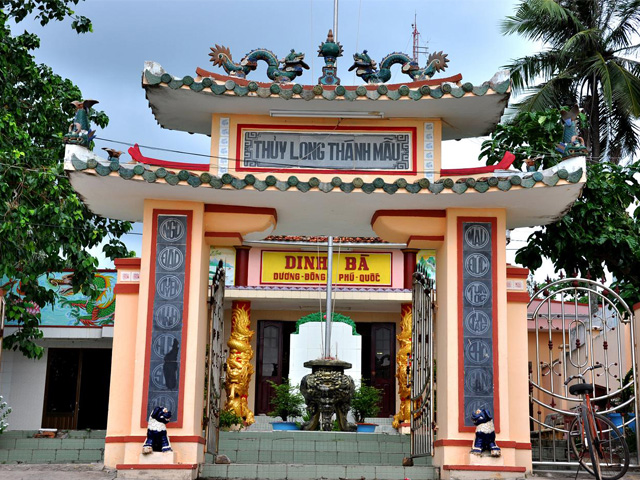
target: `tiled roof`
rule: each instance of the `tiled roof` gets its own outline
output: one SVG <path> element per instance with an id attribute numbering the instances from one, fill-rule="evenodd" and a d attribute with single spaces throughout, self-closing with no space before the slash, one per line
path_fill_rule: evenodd
<path id="1" fill-rule="evenodd" d="M 217 75 L 206 71 L 198 71 L 207 75 L 198 82 L 191 76 L 176 78 L 166 72 L 158 75 L 147 69 L 143 73 L 148 86 L 159 86 L 164 85 L 176 90 L 186 86 L 195 92 L 208 92 L 218 95 L 228 94 L 242 97 L 250 94 L 262 98 L 277 96 L 286 100 L 294 98 L 301 98 L 305 100 L 322 99 L 329 100 L 342 99 L 352 101 L 365 97 L 370 100 L 377 100 L 382 97 L 391 100 L 399 100 L 405 98 L 416 100 L 427 98 L 439 99 L 448 94 L 455 98 L 459 98 L 466 95 L 483 96 L 490 91 L 503 95 L 509 91 L 510 83 L 508 79 L 500 83 L 494 84 L 486 81 L 478 87 L 468 82 L 459 86 L 455 83 L 446 83 L 446 79 L 440 79 L 441 84 L 428 86 L 425 82 L 417 82 L 405 84 L 385 85 L 361 85 L 353 88 L 342 86 L 325 86 L 321 85 L 307 86 L 296 84 L 264 83 Z"/>
<path id="2" fill-rule="evenodd" d="M 327 236 L 300 236 L 278 235 L 272 235 L 265 238 L 264 241 L 283 242 L 297 242 L 320 243 L 327 242 Z M 352 243 L 375 244 L 383 244 L 387 242 L 378 237 L 333 237 L 333 241 L 336 243 Z"/>
<path id="3" fill-rule="evenodd" d="M 301 181 L 295 176 L 290 176 L 286 179 L 280 179 L 270 174 L 263 181 L 250 174 L 240 178 L 227 173 L 219 177 L 208 173 L 196 174 L 187 170 L 181 170 L 176 173 L 161 167 L 153 171 L 141 164 L 133 166 L 120 164 L 119 160 L 100 162 L 94 159 L 83 161 L 72 155 L 71 162 L 75 171 L 94 170 L 99 176 L 108 176 L 115 172 L 124 179 L 144 180 L 150 184 L 159 180 L 171 185 L 189 185 L 193 187 L 207 187 L 217 189 L 250 189 L 262 191 L 272 188 L 282 191 L 296 189 L 301 192 L 316 190 L 327 193 L 337 189 L 348 194 L 357 189 L 368 194 L 381 190 L 388 194 L 404 191 L 415 194 L 420 192 L 438 194 L 446 190 L 459 194 L 473 191 L 483 193 L 494 187 L 502 191 L 507 191 L 514 187 L 528 189 L 538 184 L 553 186 L 560 180 L 565 180 L 570 183 L 577 183 L 581 180 L 583 173 L 582 167 L 570 172 L 563 168 L 553 172 L 534 172 L 525 174 L 516 172 L 512 175 L 459 179 L 455 181 L 451 178 L 442 178 L 434 182 L 424 177 L 411 183 L 402 178 L 389 183 L 379 177 L 370 182 L 366 182 L 358 177 L 346 182 L 336 176 L 329 182 L 322 182 L 316 177 L 312 177 L 307 181 Z"/>

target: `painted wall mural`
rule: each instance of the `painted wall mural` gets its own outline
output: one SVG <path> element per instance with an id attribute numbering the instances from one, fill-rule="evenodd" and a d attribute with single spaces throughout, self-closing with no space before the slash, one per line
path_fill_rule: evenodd
<path id="1" fill-rule="evenodd" d="M 219 262 L 222 261 L 225 269 L 225 286 L 233 286 L 235 283 L 235 275 L 236 253 L 235 248 L 231 247 L 211 247 L 210 251 L 209 274 L 209 281 L 212 282 Z"/>
<path id="2" fill-rule="evenodd" d="M 32 313 L 41 313 L 41 326 L 104 326 L 113 325 L 114 321 L 115 305 L 114 289 L 116 282 L 116 271 L 101 271 L 94 277 L 94 284 L 99 293 L 98 297 L 94 300 L 80 293 L 74 293 L 71 284 L 73 272 L 59 272 L 41 276 L 38 280 L 39 285 L 55 292 L 56 300 L 53 306 L 49 305 L 41 308 L 38 304 L 28 303 L 26 308 Z M 19 283 L 14 285 L 10 288 L 13 293 L 21 294 Z M 0 282 L 0 287 L 9 289 L 11 283 L 4 280 Z"/>
<path id="3" fill-rule="evenodd" d="M 427 273 L 428 278 L 435 282 L 436 276 L 436 251 L 433 249 L 426 249 L 424 250 L 419 250 L 416 256 L 416 263 L 424 268 Z"/>
<path id="4" fill-rule="evenodd" d="M 463 372 L 464 410 L 464 426 L 473 426 L 472 414 L 477 410 L 485 409 L 495 416 L 494 403 L 494 354 L 493 335 L 494 325 L 493 318 L 494 314 L 493 303 L 494 288 L 493 281 L 493 228 L 491 222 L 462 222 L 462 332 Z"/>

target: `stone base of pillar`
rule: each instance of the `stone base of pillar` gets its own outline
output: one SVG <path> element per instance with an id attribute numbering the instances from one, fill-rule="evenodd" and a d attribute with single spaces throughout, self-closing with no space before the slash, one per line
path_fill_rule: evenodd
<path id="1" fill-rule="evenodd" d="M 139 457 L 139 464 L 148 464 L 157 465 L 176 464 L 176 454 L 172 451 L 167 452 L 154 452 L 147 454 L 141 453 Z"/>
<path id="2" fill-rule="evenodd" d="M 506 466 L 480 465 L 444 465 L 441 469 L 441 480 L 482 480 L 505 479 L 526 479 L 526 467 Z"/>
<path id="3" fill-rule="evenodd" d="M 124 464 L 116 466 L 118 479 L 136 480 L 140 479 L 169 480 L 195 480 L 198 476 L 198 468 L 197 464 L 159 464 L 155 465 L 149 464 Z"/>

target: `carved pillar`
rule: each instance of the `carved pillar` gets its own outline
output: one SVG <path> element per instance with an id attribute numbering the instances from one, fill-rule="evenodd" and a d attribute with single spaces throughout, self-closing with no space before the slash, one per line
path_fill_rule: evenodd
<path id="1" fill-rule="evenodd" d="M 394 419 L 392 424 L 394 428 L 398 429 L 401 423 L 410 421 L 410 397 L 411 391 L 407 376 L 407 370 L 408 356 L 411 352 L 412 340 L 412 303 L 406 303 L 401 305 L 401 320 L 400 324 L 401 330 L 397 337 L 399 345 L 397 353 L 397 370 L 396 377 L 398 381 L 398 393 L 401 401 L 398 413 L 394 415 Z"/>
<path id="2" fill-rule="evenodd" d="M 403 260 L 404 274 L 404 289 L 412 289 L 413 281 L 413 274 L 416 267 L 418 249 L 403 249 L 402 251 L 404 256 Z"/>
<path id="3" fill-rule="evenodd" d="M 253 351 L 251 345 L 251 340 L 255 332 L 251 330 L 250 317 L 250 302 L 244 301 L 232 301 L 232 316 L 230 337 L 228 341 L 229 353 L 226 364 L 226 374 L 225 387 L 227 398 L 224 410 L 233 410 L 238 416 L 242 417 L 246 424 L 250 425 L 254 423 L 254 415 L 248 406 L 248 392 L 251 377 L 254 371 L 251 361 L 253 357 Z"/>
<path id="4" fill-rule="evenodd" d="M 236 257 L 235 280 L 235 286 L 248 286 L 249 257 L 249 253 L 250 247 L 242 246 L 236 246 Z"/>

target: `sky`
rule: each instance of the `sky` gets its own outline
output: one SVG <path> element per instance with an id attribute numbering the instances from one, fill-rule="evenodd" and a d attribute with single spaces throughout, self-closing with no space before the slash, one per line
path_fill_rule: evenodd
<path id="1" fill-rule="evenodd" d="M 78 36 L 70 27 L 70 21 L 49 23 L 44 29 L 32 18 L 12 27 L 14 34 L 26 30 L 38 34 L 42 44 L 35 54 L 37 61 L 51 66 L 55 73 L 70 79 L 81 88 L 84 97 L 99 100 L 95 108 L 103 110 L 110 118 L 109 127 L 98 130 L 96 140 L 96 153 L 104 146 L 126 151 L 129 143 L 193 153 L 186 155 L 141 148 L 144 155 L 174 161 L 207 162 L 210 139 L 206 136 L 166 130 L 156 124 L 140 84 L 144 62 L 152 59 L 174 76 L 194 75 L 197 67 L 224 74 L 223 70 L 210 64 L 208 53 L 215 44 L 228 46 L 236 62 L 254 48 L 268 48 L 282 59 L 292 48 L 305 54 L 305 60 L 311 67 L 297 83 L 315 84 L 324 63 L 317 55 L 318 47 L 333 26 L 333 0 L 222 1 L 218 0 L 85 0 L 74 7 L 76 13 L 91 18 L 94 32 Z M 462 73 L 463 80 L 478 85 L 488 80 L 512 59 L 535 52 L 540 47 L 516 36 L 505 37 L 500 32 L 500 21 L 515 12 L 515 0 L 340 0 L 339 5 L 337 40 L 344 46 L 344 56 L 338 60 L 338 73 L 343 85 L 362 84 L 361 80 L 348 70 L 354 53 L 367 49 L 370 56 L 378 62 L 387 54 L 397 50 L 411 54 L 414 16 L 421 36 L 419 42 L 431 52 L 444 51 L 450 60 L 447 71 L 437 74 L 442 77 Z M 467 141 L 447 142 L 443 146 L 443 168 L 477 166 L 481 138 Z M 516 231 L 508 251 L 511 264 L 516 247 L 523 246 L 528 232 Z M 257 70 L 249 75 L 249 79 L 267 81 L 265 63 L 260 62 Z M 134 234 L 126 237 L 128 245 L 140 255 L 141 237 Z M 401 83 L 409 79 L 397 71 L 389 83 Z M 101 255 L 101 267 L 106 268 L 113 265 Z M 142 231 L 140 225 L 136 225 L 135 233 Z M 421 66 L 426 63 L 424 55 L 420 60 Z"/>

